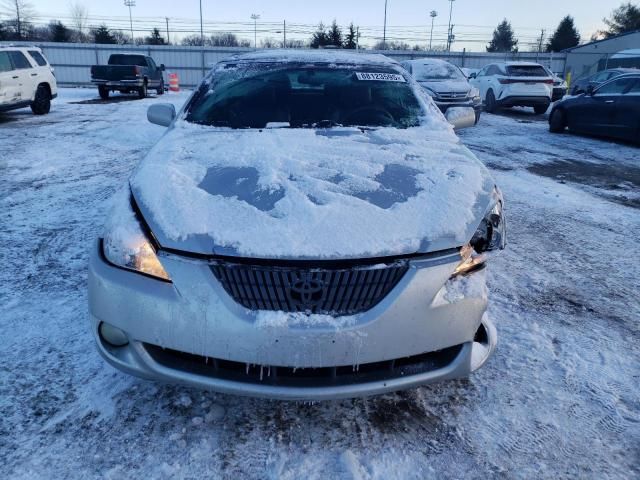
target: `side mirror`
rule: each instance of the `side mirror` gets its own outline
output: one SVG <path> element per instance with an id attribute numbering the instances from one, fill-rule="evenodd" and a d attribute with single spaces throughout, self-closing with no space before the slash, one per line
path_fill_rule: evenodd
<path id="1" fill-rule="evenodd" d="M 164 64 L 160 64 L 160 67 L 159 67 L 161 71 L 165 71 L 166 69 L 165 65 Z"/>
<path id="2" fill-rule="evenodd" d="M 474 109 L 470 107 L 451 107 L 445 112 L 445 117 L 449 123 L 453 126 L 455 130 L 458 130 L 474 126 L 476 122 L 476 118 Z"/>
<path id="3" fill-rule="evenodd" d="M 593 85 L 591 84 L 590 83 L 587 87 L 586 91 L 587 95 L 591 96 L 593 95 L 595 90 Z"/>
<path id="4" fill-rule="evenodd" d="M 474 72 L 475 73 L 470 73 L 468 78 L 471 79 L 475 79 L 477 76 L 478 75 Z"/>
<path id="5" fill-rule="evenodd" d="M 149 107 L 147 113 L 147 118 L 150 123 L 156 124 L 162 126 L 168 127 L 173 121 L 176 117 L 176 111 L 174 105 L 169 103 L 158 103 L 160 104 L 155 104 Z"/>

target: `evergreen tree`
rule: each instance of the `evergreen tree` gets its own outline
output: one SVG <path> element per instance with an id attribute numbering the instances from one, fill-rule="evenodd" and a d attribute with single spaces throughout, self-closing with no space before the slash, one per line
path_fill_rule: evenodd
<path id="1" fill-rule="evenodd" d="M 334 19 L 328 33 L 328 45 L 339 47 L 342 47 L 343 43 L 343 37 L 342 32 L 335 19 Z"/>
<path id="2" fill-rule="evenodd" d="M 3 22 L 0 22 L 0 41 L 7 40 L 9 39 L 9 33 Z"/>
<path id="3" fill-rule="evenodd" d="M 49 24 L 50 41 L 55 42 L 69 42 L 71 39 L 71 32 L 62 22 L 58 21 L 54 21 Z"/>
<path id="4" fill-rule="evenodd" d="M 93 36 L 94 38 L 94 42 L 98 44 L 115 44 L 118 42 L 114 36 L 110 31 L 107 26 L 103 24 L 97 28 L 92 31 Z"/>
<path id="5" fill-rule="evenodd" d="M 613 11 L 609 19 L 602 19 L 609 29 L 601 33 L 607 38 L 631 31 L 640 30 L 640 7 L 629 2 L 622 5 Z"/>
<path id="6" fill-rule="evenodd" d="M 580 35 L 575 26 L 573 17 L 568 15 L 562 19 L 559 25 L 549 41 L 546 48 L 547 52 L 558 52 L 578 45 L 580 40 Z"/>
<path id="7" fill-rule="evenodd" d="M 517 47 L 518 43 L 510 23 L 505 18 L 496 28 L 493 33 L 493 37 L 490 43 L 486 48 L 487 52 L 517 52 Z"/>
<path id="8" fill-rule="evenodd" d="M 329 42 L 328 35 L 326 31 L 326 28 L 322 22 L 318 26 L 317 30 L 313 33 L 312 38 L 310 44 L 311 48 L 318 48 L 326 46 Z"/>
<path id="9" fill-rule="evenodd" d="M 154 28 L 151 33 L 151 35 L 145 38 L 145 44 L 150 45 L 164 45 L 165 41 L 160 32 L 158 28 Z"/>
<path id="10" fill-rule="evenodd" d="M 357 30 L 354 26 L 353 23 L 350 23 L 349 28 L 349 30 L 345 38 L 343 47 L 346 49 L 356 49 L 357 45 Z"/>

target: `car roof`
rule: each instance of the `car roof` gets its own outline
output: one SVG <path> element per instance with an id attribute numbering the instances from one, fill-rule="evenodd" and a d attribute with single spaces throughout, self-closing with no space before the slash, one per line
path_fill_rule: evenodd
<path id="1" fill-rule="evenodd" d="M 448 64 L 452 65 L 451 63 L 445 60 L 433 58 L 422 58 L 418 59 L 414 59 L 403 61 L 403 63 L 414 64 Z"/>
<path id="2" fill-rule="evenodd" d="M 0 50 L 18 49 L 33 50 L 41 51 L 42 50 L 38 47 L 34 45 L 14 45 L 11 44 L 7 45 L 0 45 Z"/>
<path id="3" fill-rule="evenodd" d="M 291 50 L 275 49 L 277 50 L 267 50 L 235 55 L 220 62 L 221 63 L 233 63 L 237 62 L 248 63 L 304 63 L 306 62 L 313 63 L 354 64 L 359 65 L 392 66 L 399 66 L 398 62 L 380 54 L 371 54 L 355 53 L 337 50 L 292 51 Z"/>

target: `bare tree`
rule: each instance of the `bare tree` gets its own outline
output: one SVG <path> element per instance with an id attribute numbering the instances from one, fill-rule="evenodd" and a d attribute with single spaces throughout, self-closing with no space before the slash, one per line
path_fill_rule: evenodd
<path id="1" fill-rule="evenodd" d="M 69 9 L 72 24 L 76 31 L 77 31 L 78 41 L 82 41 L 85 36 L 85 31 L 87 28 L 89 12 L 87 7 L 83 4 L 79 2 L 75 2 L 70 4 Z"/>
<path id="2" fill-rule="evenodd" d="M 32 19 L 35 14 L 32 4 L 25 0 L 0 0 L 0 12 L 9 17 L 8 24 L 14 28 L 15 35 L 18 40 L 25 38 L 29 26 Z"/>

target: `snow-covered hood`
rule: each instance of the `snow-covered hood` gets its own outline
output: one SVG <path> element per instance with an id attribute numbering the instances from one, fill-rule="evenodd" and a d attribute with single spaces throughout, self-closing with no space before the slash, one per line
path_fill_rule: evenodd
<path id="1" fill-rule="evenodd" d="M 486 211 L 494 184 L 486 168 L 463 146 L 445 122 L 433 122 L 431 126 L 403 130 L 390 128 L 366 131 L 350 128 L 322 130 L 300 129 L 231 130 L 192 125 L 182 121 L 170 129 L 139 166 L 130 182 L 134 197 L 143 215 L 161 246 L 195 253 L 240 256 L 258 258 L 307 259 L 370 258 L 440 250 L 460 246 L 471 238 Z"/>
<path id="2" fill-rule="evenodd" d="M 421 86 L 430 90 L 437 94 L 450 93 L 463 93 L 467 94 L 471 89 L 471 87 L 467 80 L 444 80 L 442 81 L 417 81 Z"/>

